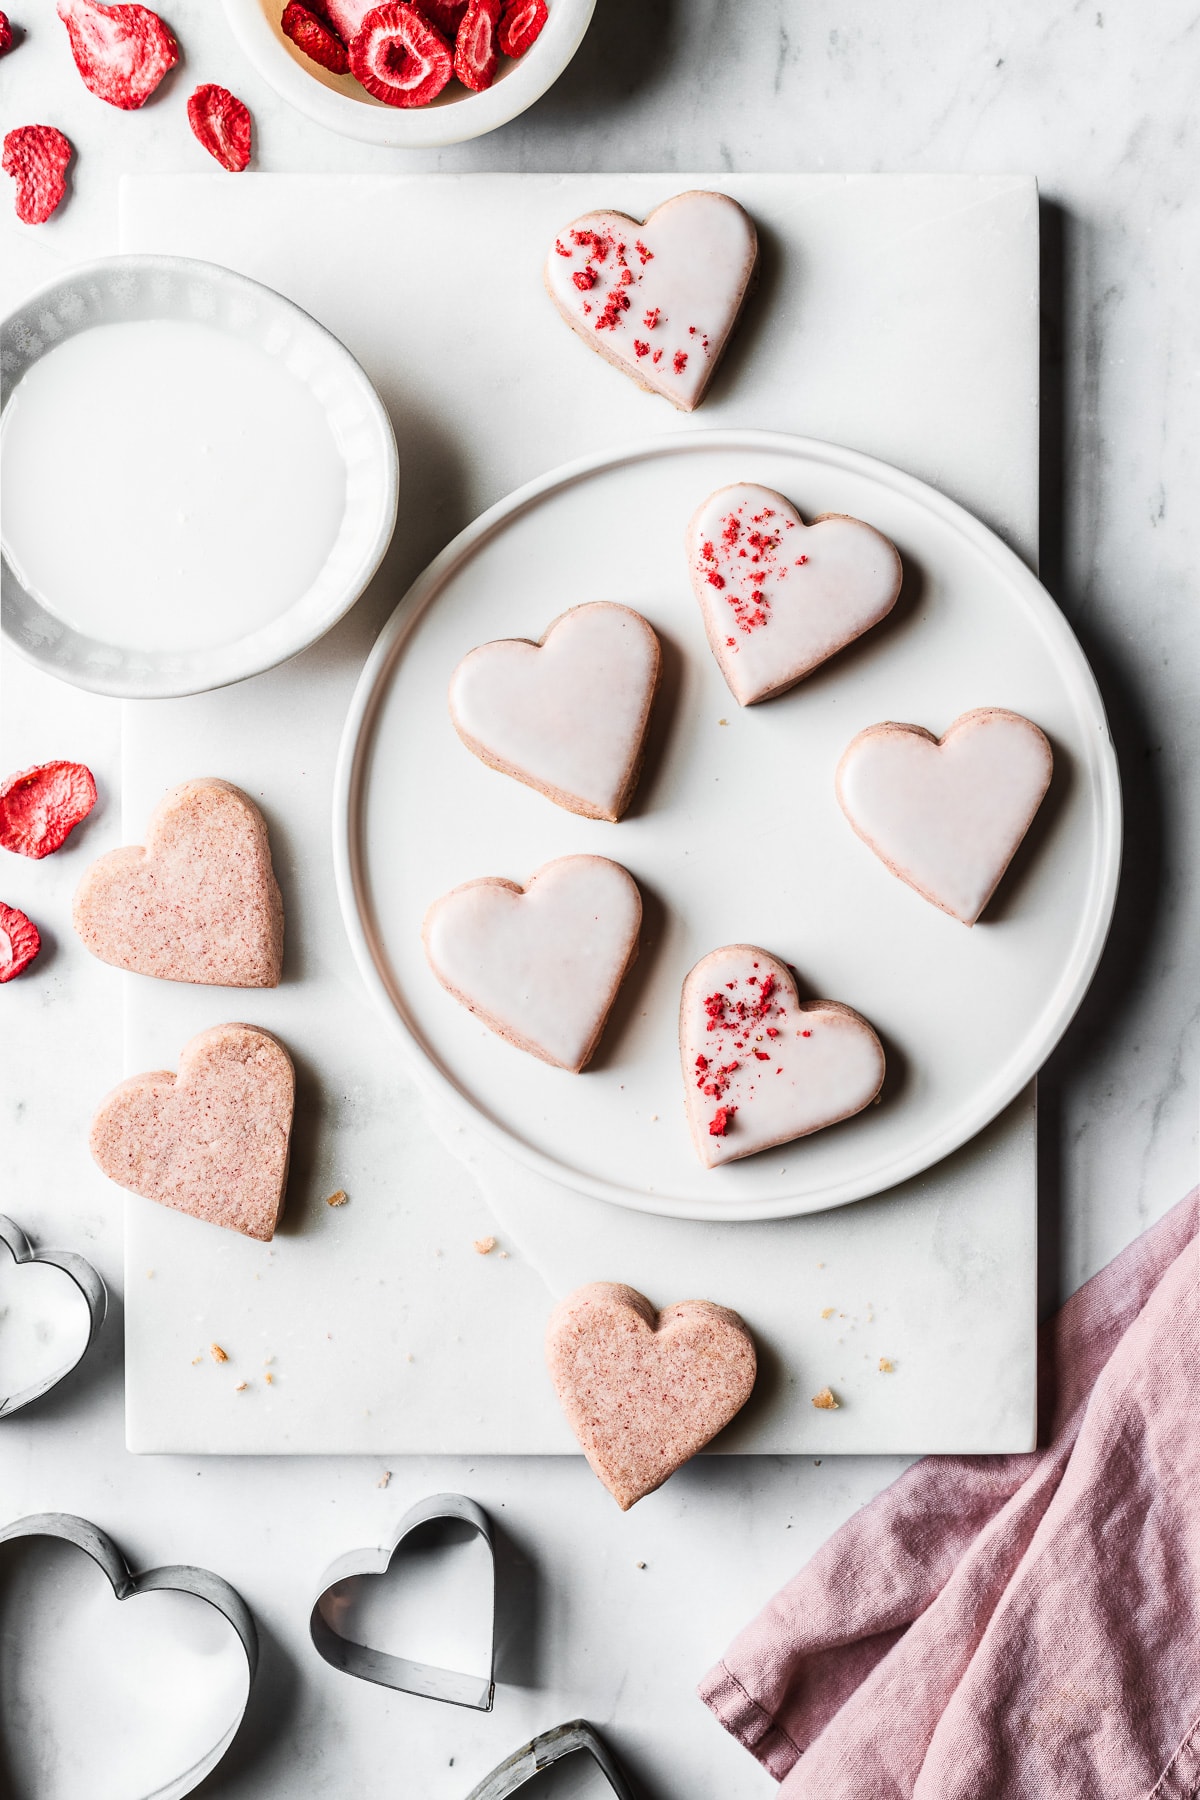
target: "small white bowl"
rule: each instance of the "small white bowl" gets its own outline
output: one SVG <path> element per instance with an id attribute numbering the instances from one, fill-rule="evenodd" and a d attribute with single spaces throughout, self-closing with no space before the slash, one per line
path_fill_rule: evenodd
<path id="1" fill-rule="evenodd" d="M 6 645 L 46 671 L 88 691 L 131 698 L 165 698 L 206 691 L 250 677 L 285 661 L 324 635 L 358 599 L 379 566 L 394 531 L 398 494 L 398 454 L 390 420 L 370 380 L 342 343 L 309 315 L 271 289 L 217 264 L 157 254 L 110 257 L 70 271 L 35 293 L 0 324 L 0 405 L 4 405 L 27 371 L 67 339 L 108 324 L 163 320 L 203 322 L 256 349 L 310 393 L 324 413 L 345 474 L 345 496 L 326 558 L 302 593 L 266 622 L 203 647 L 164 650 L 105 641 L 73 627 L 30 591 L 5 556 L 0 584 L 0 621 Z M 170 601 L 170 579 L 164 574 L 164 601 Z"/>
<path id="2" fill-rule="evenodd" d="M 453 80 L 437 99 L 424 107 L 406 109 L 386 105 L 367 93 L 353 77 L 333 75 L 311 60 L 284 35 L 279 24 L 287 0 L 224 0 L 227 17 L 238 43 L 259 73 L 283 98 L 317 122 L 343 135 L 390 148 L 440 147 L 463 142 L 494 130 L 524 112 L 552 86 L 573 58 L 589 26 L 596 0 L 547 0 L 548 19 L 539 37 L 520 60 L 503 59 L 496 79 L 489 89 L 473 94 Z"/>

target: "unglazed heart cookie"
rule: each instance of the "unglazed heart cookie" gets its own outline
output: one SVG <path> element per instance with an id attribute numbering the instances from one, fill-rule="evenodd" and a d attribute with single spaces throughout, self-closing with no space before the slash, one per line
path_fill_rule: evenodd
<path id="1" fill-rule="evenodd" d="M 658 1314 L 644 1295 L 623 1284 L 595 1281 L 568 1295 L 552 1312 L 546 1335 L 547 1364 L 562 1408 L 594 1472 L 625 1510 L 661 1485 L 729 1423 L 750 1397 L 756 1377 L 756 1350 L 750 1332 L 737 1313 L 707 1300 L 677 1302 Z"/>
<path id="2" fill-rule="evenodd" d="M 900 593 L 903 566 L 894 545 L 871 525 L 841 514 L 822 515 L 807 527 L 788 499 L 764 487 L 741 483 L 717 490 L 698 508 L 687 529 L 687 552 L 691 577 L 712 651 L 736 700 L 744 706 L 781 694 L 890 613 Z"/>
<path id="3" fill-rule="evenodd" d="M 273 871 L 266 825 L 260 811 L 242 791 L 221 779 L 190 780 L 168 792 L 150 817 L 145 847 L 125 846 L 102 857 L 87 870 L 72 903 L 75 928 L 87 948 L 100 959 L 124 969 L 167 980 L 234 987 L 273 987 L 280 981 L 283 941 L 283 905 Z"/>
<path id="4" fill-rule="evenodd" d="M 757 235 L 753 221 L 736 202 L 721 194 L 697 191 L 678 195 L 657 208 L 643 223 L 617 211 L 596 211 L 580 216 L 558 234 L 543 271 L 547 289 L 567 323 L 605 358 L 650 391 L 661 394 L 684 412 L 699 406 L 744 304 L 757 265 Z"/>
<path id="5" fill-rule="evenodd" d="M 1000 708 L 983 708 L 961 715 L 940 740 L 922 727 L 899 723 L 878 723 L 859 733 L 844 752 L 836 774 L 837 798 L 855 831 L 893 873 L 937 907 L 971 927 L 983 912 L 1031 823 L 1049 786 L 1053 765 L 1052 749 L 1043 731 L 1023 716 Z"/>
<path id="6" fill-rule="evenodd" d="M 831 1001 L 801 1002 L 789 966 L 759 947 L 739 943 L 710 952 L 691 971 L 683 984 L 680 1019 L 680 1044 L 688 1122 L 699 1159 L 710 1168 L 812 1133 L 854 1115 L 878 1097 L 885 1074 L 884 1048 L 869 1023 L 850 1007 Z"/>
<path id="7" fill-rule="evenodd" d="M 560 806 L 587 817 L 615 821 L 624 813 L 637 783 L 661 663 L 659 642 L 649 622 L 632 609 L 612 603 L 593 603 L 573 608 L 554 621 L 539 642 L 515 638 L 481 645 L 460 661 L 450 682 L 449 703 L 452 720 L 463 742 L 485 763 L 542 792 Z"/>
<path id="8" fill-rule="evenodd" d="M 108 1178 L 142 1196 L 259 1240 L 271 1240 L 283 1205 L 294 1100 L 294 1072 L 290 1057 L 273 1036 L 253 1026 L 231 1023 L 210 1028 L 188 1041 L 180 1055 L 178 1075 L 160 1071 L 130 1077 L 101 1101 L 92 1123 L 89 1149 Z"/>
<path id="9" fill-rule="evenodd" d="M 591 1059 L 620 986 L 637 953 L 642 910 L 639 889 L 627 871 L 613 861 L 593 855 L 573 855 L 547 863 L 531 877 L 526 888 L 496 877 L 466 883 L 435 901 L 426 914 L 423 931 L 426 954 L 433 973 L 452 996 L 507 1041 L 546 1062 L 579 1073 Z"/>

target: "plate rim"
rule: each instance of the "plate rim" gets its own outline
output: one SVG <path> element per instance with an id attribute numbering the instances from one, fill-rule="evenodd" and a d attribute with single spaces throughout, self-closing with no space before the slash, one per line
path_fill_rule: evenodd
<path id="1" fill-rule="evenodd" d="M 59 659 L 13 635 L 0 608 L 0 640 L 23 660 L 78 689 L 120 699 L 172 699 L 220 689 L 274 669 L 310 647 L 334 627 L 359 600 L 381 565 L 395 531 L 399 497 L 399 452 L 390 416 L 366 370 L 341 339 L 311 313 L 271 286 L 210 259 L 155 252 L 119 252 L 68 267 L 31 290 L 0 319 L 0 337 L 31 309 L 58 295 L 124 269 L 145 273 L 160 271 L 181 275 L 190 270 L 201 271 L 205 278 L 233 291 L 253 291 L 281 314 L 298 320 L 302 329 L 327 342 L 360 392 L 383 448 L 382 506 L 375 534 L 361 560 L 351 591 L 348 587 L 336 609 L 326 614 L 316 631 L 304 633 L 267 661 L 237 662 L 232 653 L 244 638 L 226 647 L 228 667 L 201 679 L 185 673 L 151 682 L 105 673 L 67 672 Z M 23 594 L 26 590 L 14 570 L 4 558 L 3 573 L 5 587 L 11 580 Z"/>
<path id="2" fill-rule="evenodd" d="M 656 1216 L 725 1223 L 808 1216 L 885 1192 L 933 1167 L 984 1131 L 1038 1074 L 1074 1019 L 1099 966 L 1112 922 L 1121 868 L 1123 825 L 1119 770 L 1102 694 L 1082 646 L 1058 604 L 1024 560 L 975 514 L 930 484 L 868 453 L 798 434 L 723 426 L 664 434 L 576 457 L 526 482 L 488 507 L 453 538 L 411 583 L 377 638 L 354 688 L 339 744 L 332 795 L 332 849 L 339 908 L 355 962 L 373 1003 L 402 1047 L 409 1071 L 424 1095 L 470 1123 L 485 1139 L 524 1166 L 570 1190 Z M 1097 874 L 1088 901 L 1082 945 L 1067 993 L 1037 1046 L 1035 1063 L 981 1086 L 973 1106 L 961 1109 L 951 1127 L 927 1135 L 914 1152 L 887 1159 L 885 1173 L 868 1171 L 828 1185 L 818 1196 L 728 1200 L 709 1205 L 634 1188 L 572 1168 L 499 1123 L 435 1063 L 395 1003 L 372 952 L 359 892 L 364 885 L 357 819 L 361 809 L 363 760 L 391 668 L 411 632 L 453 572 L 499 529 L 544 497 L 603 471 L 658 458 L 713 450 L 802 456 L 885 486 L 938 516 L 996 565 L 1002 576 L 1021 585 L 1040 612 L 1060 658 L 1067 660 L 1099 736 Z"/>

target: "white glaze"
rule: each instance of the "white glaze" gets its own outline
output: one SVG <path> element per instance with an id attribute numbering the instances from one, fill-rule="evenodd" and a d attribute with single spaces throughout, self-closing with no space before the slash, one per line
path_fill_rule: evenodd
<path id="1" fill-rule="evenodd" d="M 623 213 L 603 210 L 587 213 L 565 225 L 550 248 L 544 271 L 547 288 L 565 318 L 592 346 L 641 383 L 687 412 L 698 406 L 742 306 L 757 258 L 757 235 L 751 218 L 728 196 L 700 191 L 676 196 L 650 213 L 643 224 Z M 591 232 L 607 243 L 602 258 L 590 243 L 579 244 L 578 234 Z M 595 282 L 584 292 L 575 282 L 590 270 Z M 628 293 L 629 308 L 619 308 L 610 297 Z"/>
<path id="2" fill-rule="evenodd" d="M 246 636 L 277 618 L 305 593 L 326 563 L 345 511 L 346 467 L 319 400 L 283 363 L 230 333 L 193 320 L 157 319 L 104 324 L 68 338 L 28 368 L 3 413 L 3 548 L 27 590 L 68 625 L 104 643 L 147 652 L 205 650 Z"/>
<path id="3" fill-rule="evenodd" d="M 534 873 L 524 890 L 504 879 L 490 878 L 466 883 L 432 903 L 425 917 L 423 935 L 427 958 L 435 976 L 450 993 L 502 1037 L 543 1060 L 578 1073 L 591 1057 L 621 982 L 636 953 L 642 910 L 639 889 L 626 869 L 599 856 L 577 855 L 553 860 Z"/>
<path id="4" fill-rule="evenodd" d="M 884 1052 L 874 1029 L 852 1009 L 832 1001 L 800 1002 L 793 976 L 785 964 L 759 947 L 739 943 L 714 950 L 699 961 L 684 981 L 680 1014 L 680 1049 L 688 1120 L 698 1157 L 709 1169 L 808 1134 L 856 1114 L 877 1097 L 885 1072 Z M 723 1136 L 710 1131 L 720 1109 L 733 1109 Z M 762 1000 L 762 984 L 774 978 L 767 1001 Z M 726 1001 L 720 1010 L 708 1004 L 715 995 Z"/>
<path id="5" fill-rule="evenodd" d="M 631 609 L 611 603 L 590 603 L 570 610 L 552 623 L 539 644 L 525 639 L 501 640 L 476 647 L 459 664 L 450 680 L 450 715 L 462 739 L 484 762 L 541 791 L 561 806 L 589 817 L 616 821 L 625 809 L 635 783 L 662 659 L 657 638 L 647 621 Z"/>
<path id="6" fill-rule="evenodd" d="M 843 515 L 826 515 L 807 527 L 787 498 L 759 485 L 740 483 L 717 490 L 697 509 L 686 532 L 689 570 L 712 651 L 736 700 L 745 706 L 783 692 L 883 618 L 898 599 L 903 574 L 899 556 L 891 542 L 871 525 Z"/>
<path id="7" fill-rule="evenodd" d="M 937 907 L 971 926 L 984 910 L 1039 807 L 1052 777 L 1052 747 L 1040 729 L 1018 713 L 987 707 L 960 715 L 940 741 L 920 726 L 884 722 L 867 728 L 850 743 L 839 764 L 836 780 L 838 800 L 855 831 L 894 873 Z"/>

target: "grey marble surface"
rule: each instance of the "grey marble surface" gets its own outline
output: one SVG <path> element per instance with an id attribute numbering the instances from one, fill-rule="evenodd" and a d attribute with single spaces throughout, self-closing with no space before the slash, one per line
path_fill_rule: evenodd
<path id="1" fill-rule="evenodd" d="M 1187 0 L 1162 0 L 1152 9 L 1014 3 L 977 9 L 923 0 L 849 12 L 832 4 L 600 3 L 590 37 L 561 83 L 523 119 L 472 146 L 406 157 L 334 138 L 284 109 L 241 62 L 215 0 L 180 0 L 170 11 L 188 62 L 143 114 L 118 115 L 81 88 L 48 5 L 28 4 L 20 50 L 0 63 L 0 106 L 6 123 L 57 122 L 79 146 L 70 205 L 46 228 L 4 227 L 0 287 L 4 307 L 64 265 L 115 246 L 117 178 L 127 169 L 201 169 L 182 111 L 194 81 L 225 80 L 253 107 L 263 169 L 611 169 L 1032 170 L 1042 182 L 1044 255 L 1043 573 L 1092 657 L 1110 713 L 1126 786 L 1127 850 L 1116 924 L 1094 991 L 1042 1078 L 1043 1289 L 1047 1303 L 1088 1276 L 1195 1181 L 1200 992 L 1200 805 L 1197 800 L 1199 652 L 1196 403 L 1200 348 L 1200 203 L 1196 190 L 1200 16 Z M 0 1517 L 52 1506 L 76 1509 L 114 1531 L 134 1559 L 207 1561 L 245 1589 L 264 1624 L 265 1665 L 245 1736 L 206 1791 L 232 1798 L 404 1793 L 453 1800 L 528 1732 L 581 1712 L 609 1727 L 649 1798 L 765 1795 L 769 1779 L 710 1722 L 690 1690 L 730 1635 L 824 1537 L 898 1471 L 892 1460 L 733 1459 L 693 1466 L 625 1520 L 575 1463 L 401 1463 L 384 1491 L 375 1462 L 131 1461 L 122 1448 L 119 1304 L 91 1368 L 37 1411 L 6 1423 L 0 1445 Z M 502 1663 L 504 1705 L 486 1719 L 349 1683 L 317 1661 L 304 1642 L 307 1601 L 323 1566 L 347 1544 L 371 1542 L 420 1493 L 463 1484 L 500 1517 L 516 1604 Z M 51 940 L 43 981 L 5 989 L 0 1044 L 1 1202 L 36 1234 L 76 1244 L 120 1287 L 120 1214 L 80 1146 L 98 1067 L 119 1068 L 120 1032 L 102 970 Z M 120 722 L 111 703 L 65 692 L 9 662 L 3 672 L 5 768 L 67 753 L 116 771 Z M 61 922 L 82 863 L 118 839 L 114 816 L 98 816 L 85 845 L 40 866 L 5 859 L 3 898 Z"/>

